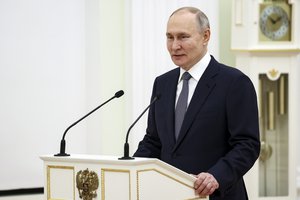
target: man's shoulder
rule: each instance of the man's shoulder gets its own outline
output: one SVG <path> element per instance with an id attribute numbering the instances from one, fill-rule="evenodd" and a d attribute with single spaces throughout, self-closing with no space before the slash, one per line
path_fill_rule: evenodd
<path id="1" fill-rule="evenodd" d="M 218 70 L 217 70 L 219 75 L 217 76 L 220 78 L 219 80 L 229 83 L 232 81 L 239 80 L 246 80 L 246 82 L 251 82 L 250 78 L 242 71 L 236 67 L 231 66 L 224 63 L 221 63 L 217 61 L 212 57 L 211 63 L 210 64 L 218 68 Z"/>
<path id="2" fill-rule="evenodd" d="M 206 71 L 211 72 L 208 74 L 213 74 L 217 73 L 220 76 L 224 76 L 228 78 L 232 77 L 241 76 L 245 75 L 242 71 L 237 68 L 226 64 L 227 63 L 222 63 L 218 61 L 212 56 L 211 55 L 211 60 L 208 66 Z"/>
<path id="3" fill-rule="evenodd" d="M 157 79 L 167 79 L 171 78 L 178 77 L 180 72 L 180 68 L 178 67 L 176 68 L 175 68 L 162 74 L 157 77 Z"/>
<path id="4" fill-rule="evenodd" d="M 239 76 L 246 76 L 246 74 L 236 67 L 231 66 L 223 63 L 218 63 L 220 67 L 221 72 L 225 74 L 223 75 Z"/>

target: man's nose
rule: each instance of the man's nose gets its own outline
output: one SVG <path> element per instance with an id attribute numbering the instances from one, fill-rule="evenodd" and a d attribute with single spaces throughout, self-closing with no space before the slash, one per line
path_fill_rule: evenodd
<path id="1" fill-rule="evenodd" d="M 172 46 L 172 49 L 175 50 L 180 49 L 181 48 L 181 44 L 179 40 L 178 39 L 174 39 Z"/>

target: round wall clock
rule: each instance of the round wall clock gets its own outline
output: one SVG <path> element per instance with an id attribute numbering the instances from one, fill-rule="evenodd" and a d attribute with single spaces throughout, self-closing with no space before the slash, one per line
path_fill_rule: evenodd
<path id="1" fill-rule="evenodd" d="M 259 20 L 259 25 L 260 29 L 263 34 L 267 39 L 275 41 L 280 40 L 280 41 L 285 40 L 289 40 L 290 38 L 289 33 L 290 35 L 290 20 L 289 18 L 290 14 L 284 9 L 280 6 L 275 4 L 270 4 L 261 9 Z"/>

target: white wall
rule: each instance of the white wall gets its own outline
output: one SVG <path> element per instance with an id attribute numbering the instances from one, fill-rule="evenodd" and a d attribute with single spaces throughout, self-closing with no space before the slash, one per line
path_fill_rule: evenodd
<path id="1" fill-rule="evenodd" d="M 126 21 L 125 4 L 123 0 L 86 0 L 86 73 L 87 106 L 92 109 L 112 96 L 119 90 L 124 90 L 126 94 L 118 99 L 115 99 L 104 107 L 96 114 L 87 120 L 88 126 L 88 152 L 92 154 L 122 155 L 123 147 L 127 124 L 125 125 L 126 120 L 125 109 L 130 101 L 126 84 L 126 71 L 131 72 L 131 69 L 126 69 L 126 47 L 126 31 Z"/>
<path id="2" fill-rule="evenodd" d="M 0 132 L 1 136 L 0 145 L 0 158 L 1 162 L 0 169 L 0 190 L 27 187 L 43 187 L 43 179 L 42 162 L 38 156 L 42 154 L 50 154 L 59 152 L 59 142 L 65 129 L 86 111 L 85 94 L 85 39 L 84 0 L 0 0 L 0 7 L 0 124 Z M 69 131 L 67 138 L 67 152 L 86 152 L 86 132 L 84 123 Z"/>

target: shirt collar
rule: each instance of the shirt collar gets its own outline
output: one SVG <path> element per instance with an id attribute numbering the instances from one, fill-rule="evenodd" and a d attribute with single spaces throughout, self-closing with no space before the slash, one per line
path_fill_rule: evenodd
<path id="1" fill-rule="evenodd" d="M 208 65 L 211 59 L 211 58 L 209 54 L 210 53 L 206 53 L 204 57 L 189 70 L 188 71 L 192 77 L 194 79 L 198 82 L 199 81 L 201 77 Z M 186 72 L 184 69 L 180 68 L 180 74 L 178 82 L 180 82 L 182 77 L 183 73 Z"/>

